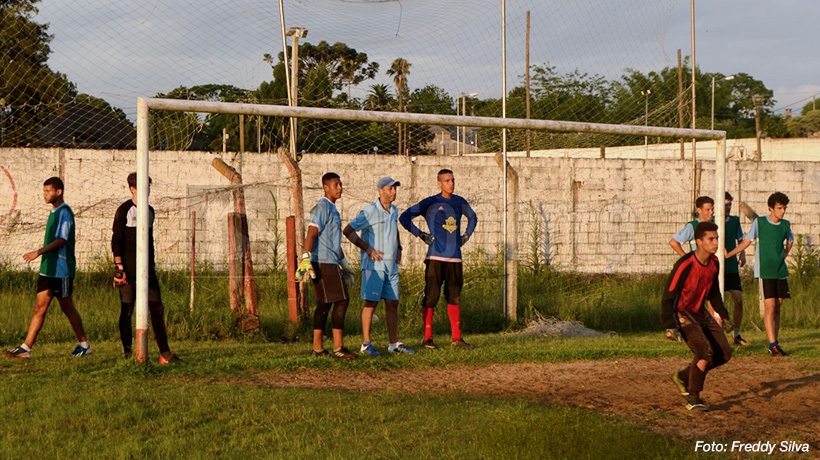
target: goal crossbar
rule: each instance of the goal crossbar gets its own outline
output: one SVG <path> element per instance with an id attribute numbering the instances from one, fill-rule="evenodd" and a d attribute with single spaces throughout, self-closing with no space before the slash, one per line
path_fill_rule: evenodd
<path id="1" fill-rule="evenodd" d="M 445 126 L 462 126 L 483 128 L 539 130 L 543 131 L 650 136 L 717 141 L 715 161 L 716 201 L 722 204 L 725 191 L 726 163 L 726 131 L 592 123 L 566 121 L 425 114 L 397 112 L 383 112 L 257 104 L 146 98 L 137 98 L 137 194 L 139 203 L 137 217 L 137 245 L 136 348 L 135 359 L 143 363 L 147 358 L 148 300 L 148 273 L 149 165 L 149 109 L 190 112 L 337 120 Z M 718 238 L 719 275 L 720 291 L 724 292 L 724 256 L 725 238 Z M 725 224 L 725 208 L 717 205 L 715 215 L 719 235 L 723 235 Z M 507 306 L 505 298 L 505 312 L 517 306 Z M 506 213 L 506 185 L 503 192 Z M 506 149 L 502 161 L 506 164 Z"/>

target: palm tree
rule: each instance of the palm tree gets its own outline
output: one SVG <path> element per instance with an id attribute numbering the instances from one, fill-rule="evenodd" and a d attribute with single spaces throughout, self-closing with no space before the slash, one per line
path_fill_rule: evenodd
<path id="1" fill-rule="evenodd" d="M 385 84 L 374 84 L 376 85 L 371 85 L 370 90 L 363 104 L 365 109 L 370 110 L 375 110 L 375 111 L 388 109 L 392 105 L 395 100 L 390 92 L 389 87 Z"/>
<path id="2" fill-rule="evenodd" d="M 390 67 L 386 72 L 388 76 L 394 76 L 394 83 L 397 88 L 399 112 L 403 112 L 403 95 L 406 91 L 407 84 L 406 80 L 406 76 L 410 74 L 410 70 L 411 64 L 405 59 L 400 57 L 394 60 Z M 403 125 L 399 123 L 398 130 L 398 138 L 399 154 L 404 152 L 402 140 Z M 406 134 L 405 136 L 404 143 L 406 148 Z"/>

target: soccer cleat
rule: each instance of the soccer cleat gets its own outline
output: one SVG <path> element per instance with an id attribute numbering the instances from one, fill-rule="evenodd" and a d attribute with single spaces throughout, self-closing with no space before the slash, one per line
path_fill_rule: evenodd
<path id="1" fill-rule="evenodd" d="M 72 352 L 71 355 L 73 357 L 79 357 L 87 355 L 91 353 L 91 351 L 90 346 L 86 348 L 85 348 L 78 344 Z"/>
<path id="2" fill-rule="evenodd" d="M 380 354 L 370 342 L 365 342 L 361 345 L 360 350 L 360 352 L 367 355 L 371 356 L 376 357 L 380 356 Z"/>
<path id="3" fill-rule="evenodd" d="M 434 350 L 438 348 L 433 341 L 433 339 L 431 338 L 429 339 L 425 339 L 423 342 L 423 346 L 428 349 Z"/>
<path id="4" fill-rule="evenodd" d="M 159 359 L 159 365 L 184 364 L 188 364 L 188 361 L 181 358 L 174 354 L 170 354 L 170 356 L 166 357 L 161 355 Z"/>
<path id="5" fill-rule="evenodd" d="M 26 350 L 19 346 L 12 349 L 4 350 L 3 353 L 5 357 L 16 359 L 29 359 L 31 356 L 31 352 Z"/>
<path id="6" fill-rule="evenodd" d="M 319 350 L 321 351 L 312 350 L 310 356 L 313 357 L 329 357 L 329 352 L 325 349 Z"/>
<path id="7" fill-rule="evenodd" d="M 357 355 L 351 352 L 344 346 L 336 350 L 331 353 L 331 357 L 337 360 L 352 360 L 357 358 Z"/>
<path id="8" fill-rule="evenodd" d="M 455 348 L 468 349 L 472 349 L 477 348 L 474 346 L 469 344 L 465 341 L 463 339 L 459 339 L 451 342 L 451 347 Z"/>
<path id="9" fill-rule="evenodd" d="M 391 345 L 388 346 L 388 352 L 396 354 L 416 354 L 415 350 L 409 348 L 399 341 L 395 346 Z"/>
<path id="10" fill-rule="evenodd" d="M 690 397 L 686 405 L 686 409 L 690 411 L 694 410 L 699 411 L 708 411 L 711 409 L 698 397 Z"/>
<path id="11" fill-rule="evenodd" d="M 789 354 L 778 345 L 780 344 L 777 344 L 769 346 L 768 350 L 771 356 L 775 357 L 779 357 L 788 356 Z"/>
<path id="12" fill-rule="evenodd" d="M 680 379 L 678 370 L 672 374 L 672 381 L 676 386 L 679 392 L 684 398 L 688 398 L 689 394 L 688 388 L 684 382 Z"/>
<path id="13" fill-rule="evenodd" d="M 734 345 L 749 346 L 748 342 L 739 335 L 733 337 L 732 341 Z"/>

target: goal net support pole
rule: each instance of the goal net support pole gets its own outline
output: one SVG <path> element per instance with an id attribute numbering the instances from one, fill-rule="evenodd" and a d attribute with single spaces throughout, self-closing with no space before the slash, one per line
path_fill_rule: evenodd
<path id="1" fill-rule="evenodd" d="M 142 363 L 147 358 L 148 296 L 148 231 L 149 117 L 149 109 L 175 111 L 315 119 L 443 126 L 462 126 L 478 128 L 512 129 L 639 136 L 656 136 L 672 138 L 691 138 L 697 140 L 717 140 L 715 171 L 717 202 L 722 204 L 725 193 L 726 131 L 592 123 L 548 120 L 424 114 L 400 112 L 383 112 L 256 104 L 150 98 L 137 98 L 137 175 L 138 197 L 137 242 L 137 295 L 135 308 L 137 312 L 136 359 Z M 723 292 L 725 211 L 723 206 L 717 206 L 715 219 L 719 229 L 719 242 L 717 256 L 720 262 L 720 285 Z M 504 312 L 515 306 L 506 305 L 505 297 Z"/>

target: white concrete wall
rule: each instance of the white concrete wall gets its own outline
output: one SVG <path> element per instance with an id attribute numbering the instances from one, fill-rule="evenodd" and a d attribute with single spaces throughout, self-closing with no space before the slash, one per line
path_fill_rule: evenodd
<path id="1" fill-rule="evenodd" d="M 668 271 L 676 258 L 666 242 L 689 220 L 692 177 L 692 161 L 595 158 L 511 158 L 520 178 L 518 258 L 525 261 L 531 249 L 533 217 L 549 234 L 549 246 L 538 244 L 540 253 L 548 252 L 553 264 L 561 269 L 595 273 L 651 273 Z M 111 225 L 116 207 L 130 197 L 125 180 L 128 173 L 136 169 L 135 151 L 60 150 L 56 149 L 0 149 L 0 263 L 18 268 L 27 266 L 20 255 L 41 245 L 48 209 L 42 198 L 42 181 L 53 175 L 62 175 L 66 183 L 66 199 L 77 215 L 77 256 L 81 269 L 105 262 L 110 256 Z M 465 248 L 474 260 L 478 250 L 494 256 L 501 246 L 502 173 L 491 157 L 418 157 L 414 160 L 397 156 L 313 154 L 302 159 L 307 210 L 321 197 L 320 176 L 329 170 L 341 174 L 345 193 L 337 205 L 345 224 L 376 197 L 375 182 L 386 174 L 402 182 L 396 205 L 402 209 L 437 191 L 436 173 L 442 166 L 455 170 L 456 192 L 471 201 L 479 217 L 477 232 Z M 227 213 L 233 210 L 228 182 L 210 164 L 217 156 L 238 168 L 237 155 L 205 152 L 152 152 L 150 172 L 154 182 L 151 199 L 157 213 L 155 236 L 160 268 L 186 268 L 190 262 L 191 215 L 196 212 L 197 263 L 224 267 L 227 260 Z M 774 191 L 782 191 L 792 198 L 787 215 L 796 234 L 807 234 L 816 243 L 820 237 L 820 162 L 789 161 L 729 162 L 728 190 L 762 214 L 766 212 L 766 198 Z M 288 172 L 276 154 L 246 153 L 243 163 L 247 208 L 255 263 L 259 266 L 272 266 L 277 227 L 280 236 L 279 257 L 284 257 L 284 218 L 291 212 L 292 192 Z M 700 149 L 703 153 L 702 194 L 714 195 L 714 162 L 714 150 Z M 426 248 L 402 229 L 407 262 L 420 263 Z M 344 249 L 358 261 L 358 250 L 346 243 Z M 742 218 L 746 230 L 750 221 Z"/>

